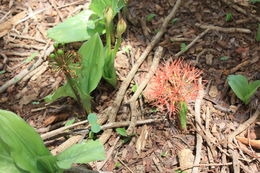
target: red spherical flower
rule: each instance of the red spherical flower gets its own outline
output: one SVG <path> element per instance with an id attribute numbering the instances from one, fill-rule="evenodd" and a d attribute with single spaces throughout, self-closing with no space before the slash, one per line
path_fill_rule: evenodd
<path id="1" fill-rule="evenodd" d="M 179 104 L 184 101 L 187 105 L 191 101 L 195 100 L 198 94 L 201 87 L 200 86 L 198 81 L 202 73 L 202 71 L 191 66 L 190 64 L 186 63 L 181 59 L 177 60 L 170 62 L 166 63 L 160 66 L 153 78 L 151 80 L 151 84 L 145 94 L 146 98 L 157 108 L 162 111 L 167 111 L 171 115 L 179 111 Z"/>

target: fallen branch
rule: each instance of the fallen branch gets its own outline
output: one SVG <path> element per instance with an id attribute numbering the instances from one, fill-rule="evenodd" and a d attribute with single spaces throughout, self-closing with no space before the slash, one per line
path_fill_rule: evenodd
<path id="1" fill-rule="evenodd" d="M 206 25 L 197 23 L 194 25 L 203 29 L 209 29 L 219 31 L 230 33 L 236 32 L 247 33 L 251 33 L 251 30 L 243 28 L 225 28 L 217 26 L 211 25 Z"/>
<path id="2" fill-rule="evenodd" d="M 198 95 L 195 102 L 195 119 L 197 123 L 196 124 L 196 128 L 199 129 L 200 129 L 199 125 L 197 124 L 201 124 L 200 112 L 201 108 L 201 102 L 203 98 L 204 94 L 203 88 L 202 85 L 202 80 L 200 77 L 199 82 L 200 89 Z M 196 146 L 196 155 L 194 161 L 194 165 L 198 165 L 200 163 L 201 157 L 202 141 L 203 143 L 202 137 L 201 135 L 197 133 L 196 136 L 197 141 Z M 192 173 L 196 173 L 199 172 L 199 168 L 198 167 L 194 167 L 192 170 Z"/>
<path id="3" fill-rule="evenodd" d="M 24 69 L 17 75 L 8 81 L 0 87 L 0 93 L 4 92 L 8 87 L 15 84 L 25 77 L 27 74 L 35 69 L 40 65 L 41 65 L 44 60 L 47 55 L 48 57 L 48 53 L 52 52 L 50 51 L 45 51 L 50 49 L 47 49 L 49 45 L 50 41 L 46 44 L 46 45 L 43 51 L 43 52 L 39 58 L 36 62 L 25 69 Z M 52 47 L 53 46 L 49 47 L 52 48 Z"/>
<path id="4" fill-rule="evenodd" d="M 187 45 L 185 49 L 181 50 L 181 51 L 174 55 L 174 57 L 178 57 L 187 51 L 201 38 L 211 29 L 207 29 L 204 31 L 195 38 L 192 42 Z"/>
<path id="5" fill-rule="evenodd" d="M 41 137 L 44 141 L 45 140 L 58 135 L 63 133 L 66 130 L 70 129 L 74 127 L 88 123 L 88 120 L 84 120 L 84 121 L 79 122 L 68 126 L 62 127 L 58 129 L 51 131 L 41 135 Z M 114 122 L 103 125 L 101 127 L 102 130 L 112 129 L 114 128 L 128 126 L 130 123 L 130 121 L 126 121 L 122 122 Z M 146 124 L 162 121 L 162 119 L 149 119 L 145 120 L 140 120 L 135 124 L 140 125 Z M 84 130 L 90 127 L 91 126 L 87 126 Z M 101 120 L 102 121 L 102 117 L 99 121 Z M 105 118 L 103 118 L 103 119 L 107 119 Z"/>
<path id="6" fill-rule="evenodd" d="M 229 6 L 230 6 L 239 12 L 240 12 L 247 16 L 249 15 L 251 17 L 255 19 L 259 22 L 260 22 L 260 17 L 259 17 L 247 12 L 243 9 L 237 5 L 232 3 L 234 2 L 233 1 L 227 0 L 221 0 L 221 1 Z"/>
<path id="7" fill-rule="evenodd" d="M 231 146 L 233 146 L 231 144 L 234 138 L 239 134 L 245 130 L 253 123 L 254 123 L 260 114 L 260 106 L 259 104 L 255 112 L 252 117 L 239 126 L 235 131 L 228 136 L 228 145 Z M 230 147 L 232 148 L 234 147 Z"/>
<path id="8" fill-rule="evenodd" d="M 109 121 L 110 123 L 115 121 L 116 120 L 116 116 L 117 114 L 123 99 L 125 93 L 130 83 L 140 66 L 146 58 L 150 52 L 160 40 L 167 28 L 167 26 L 170 21 L 175 15 L 177 11 L 177 10 L 180 6 L 181 2 L 181 0 L 177 0 L 177 1 L 174 7 L 170 13 L 165 19 L 159 31 L 154 37 L 151 42 L 146 48 L 142 54 L 140 58 L 138 58 L 138 59 L 134 65 L 126 78 L 123 82 L 118 92 L 111 109 L 107 113 L 107 114 L 109 117 Z M 100 140 L 103 143 L 105 143 L 110 137 L 112 133 L 112 130 L 107 130 L 101 135 Z"/>
<path id="9" fill-rule="evenodd" d="M 174 172 L 175 171 L 179 170 L 184 171 L 191 168 L 198 167 L 204 167 L 219 166 L 225 166 L 232 165 L 232 163 L 230 162 L 228 163 L 224 163 L 226 164 L 221 163 L 217 163 L 205 164 L 201 164 L 193 165 L 185 167 L 180 167 L 174 168 Z"/>
<path id="10" fill-rule="evenodd" d="M 138 98 L 150 80 L 154 74 L 159 64 L 159 62 L 162 56 L 163 50 L 163 48 L 159 46 L 156 51 L 155 54 L 153 61 L 153 62 L 150 69 L 148 74 L 145 77 L 145 78 L 137 89 L 133 96 L 129 99 L 128 103 L 130 104 L 131 112 L 131 122 L 127 130 L 127 134 L 129 135 L 133 133 L 136 123 L 136 122 L 140 113 L 137 109 L 136 104 L 137 104 L 136 102 Z"/>

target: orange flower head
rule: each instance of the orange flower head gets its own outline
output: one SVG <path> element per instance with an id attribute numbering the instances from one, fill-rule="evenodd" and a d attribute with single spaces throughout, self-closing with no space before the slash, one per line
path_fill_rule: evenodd
<path id="1" fill-rule="evenodd" d="M 198 81 L 202 73 L 202 71 L 191 66 L 190 64 L 186 63 L 181 59 L 177 60 L 170 62 L 166 63 L 160 66 L 153 78 L 151 80 L 151 85 L 149 89 L 144 93 L 147 97 L 148 101 L 151 101 L 152 105 L 156 107 L 161 111 L 167 111 L 171 115 L 179 111 L 178 109 L 180 103 L 184 101 L 187 105 L 191 101 L 195 100 L 198 94 L 201 87 L 200 86 Z"/>

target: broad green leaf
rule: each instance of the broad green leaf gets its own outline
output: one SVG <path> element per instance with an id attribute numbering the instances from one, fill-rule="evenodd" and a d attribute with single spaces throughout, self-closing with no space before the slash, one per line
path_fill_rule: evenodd
<path id="1" fill-rule="evenodd" d="M 228 78 L 228 82 L 230 86 L 239 99 L 240 99 L 246 104 L 248 104 L 250 100 L 250 99 L 254 94 L 260 85 L 260 80 L 255 81 L 249 84 L 247 78 L 242 75 L 229 75 Z"/>
<path id="2" fill-rule="evenodd" d="M 254 81 L 250 83 L 249 82 L 248 90 L 248 94 L 246 98 L 247 98 L 249 102 L 250 99 L 255 93 L 260 86 L 260 80 L 255 80 L 257 81 Z"/>
<path id="3" fill-rule="evenodd" d="M 9 151 L 10 151 L 9 147 L 4 144 L 4 143 L 0 138 L 0 172 L 15 173 L 25 173 L 27 172 L 23 170 L 16 166 L 14 160 L 13 162 L 13 158 L 11 156 Z"/>
<path id="4" fill-rule="evenodd" d="M 127 137 L 127 133 L 125 129 L 123 128 L 116 128 L 116 132 L 122 136 Z"/>
<path id="5" fill-rule="evenodd" d="M 114 65 L 115 53 L 114 55 L 113 51 L 109 50 L 110 49 L 105 48 L 105 61 L 103 73 L 103 78 L 110 84 L 114 87 L 116 87 L 117 80 L 116 71 Z"/>
<path id="6" fill-rule="evenodd" d="M 3 110 L 0 110 L 0 124 L 2 124 L 0 127 L 0 140 L 8 146 L 10 155 L 18 168 L 31 172 L 40 173 L 47 172 L 42 170 L 38 169 L 38 164 L 45 164 L 42 162 L 36 161 L 38 157 L 46 157 L 53 158 L 51 154 L 48 150 L 44 145 L 39 135 L 35 132 L 33 128 L 27 124 L 24 120 L 15 114 L 11 112 Z M 57 170 L 55 158 L 50 160 L 49 159 L 50 167 L 44 168 L 50 172 L 53 170 Z"/>
<path id="7" fill-rule="evenodd" d="M 180 112 L 179 110 L 180 116 L 180 121 L 181 127 L 182 129 L 186 129 L 186 122 L 187 110 L 187 106 L 185 102 L 181 102 L 180 105 Z"/>
<path id="8" fill-rule="evenodd" d="M 88 94 L 85 92 L 80 90 L 80 92 L 79 90 L 80 94 L 81 104 L 82 104 L 84 109 L 85 109 L 87 113 L 90 113 L 91 111 L 91 101 L 92 97 Z"/>
<path id="9" fill-rule="evenodd" d="M 95 21 L 93 21 L 90 17 L 93 13 L 93 12 L 89 10 L 85 10 L 74 16 L 69 18 L 62 23 L 61 23 L 54 27 L 48 30 L 47 35 L 48 33 L 48 37 L 60 43 L 66 43 L 80 41 L 86 40 L 90 38 L 95 32 L 92 31 L 95 30 Z"/>
<path id="10" fill-rule="evenodd" d="M 239 99 L 241 99 L 246 105 L 246 98 L 245 98 L 248 93 L 248 82 L 247 78 L 241 75 L 229 75 L 227 79 L 228 79 L 228 83 L 232 89 Z"/>
<path id="11" fill-rule="evenodd" d="M 94 12 L 100 17 L 104 17 L 104 10 L 108 7 L 112 7 L 113 11 L 113 18 L 120 10 L 120 9 L 124 7 L 125 5 L 124 0 L 92 0 L 91 2 L 90 9 Z"/>
<path id="12" fill-rule="evenodd" d="M 82 58 L 82 63 L 78 80 L 79 80 L 79 87 L 82 93 L 89 94 L 96 88 L 102 76 L 104 64 L 104 54 L 103 45 L 101 40 L 98 34 L 93 35 L 88 41 L 84 43 L 78 51 Z"/>
<path id="13" fill-rule="evenodd" d="M 97 115 L 94 113 L 90 113 L 87 118 L 90 124 L 94 124 L 97 123 Z"/>
<path id="14" fill-rule="evenodd" d="M 56 156 L 58 161 L 58 166 L 63 169 L 69 169 L 73 163 L 87 163 L 92 161 L 103 160 L 105 159 L 105 151 L 103 145 L 97 140 L 95 141 L 91 140 L 89 141 L 85 142 L 87 143 L 76 144 L 69 148 L 64 151 L 58 155 Z"/>
<path id="15" fill-rule="evenodd" d="M 101 126 L 99 124 L 95 123 L 94 123 L 92 124 L 91 125 L 91 131 L 95 133 L 99 133 L 101 130 Z"/>
<path id="16" fill-rule="evenodd" d="M 45 102 L 52 102 L 56 100 L 61 97 L 64 97 L 69 96 L 75 99 L 76 101 L 76 97 L 73 91 L 69 85 L 67 84 L 69 83 L 65 83 L 64 85 L 60 87 L 53 93 L 49 95 L 44 98 Z"/>

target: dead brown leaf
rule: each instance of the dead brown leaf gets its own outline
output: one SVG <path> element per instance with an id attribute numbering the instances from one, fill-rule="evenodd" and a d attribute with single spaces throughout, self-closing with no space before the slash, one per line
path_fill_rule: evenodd
<path id="1" fill-rule="evenodd" d="M 249 145 L 250 144 L 253 148 L 258 149 L 260 149 L 260 140 L 251 140 L 247 138 L 237 136 L 236 139 L 240 142 L 244 144 Z"/>
<path id="2" fill-rule="evenodd" d="M 63 114 L 53 115 L 52 115 L 46 119 L 43 123 L 43 126 L 47 126 L 56 122 L 62 121 L 66 120 L 69 116 L 69 114 L 65 113 L 61 113 Z"/>

